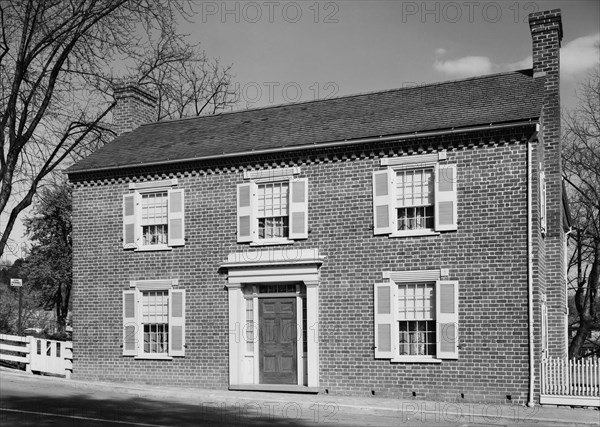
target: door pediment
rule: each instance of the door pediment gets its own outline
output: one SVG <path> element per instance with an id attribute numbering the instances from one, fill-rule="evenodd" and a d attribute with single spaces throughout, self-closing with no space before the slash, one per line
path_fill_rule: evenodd
<path id="1" fill-rule="evenodd" d="M 228 273 L 228 285 L 238 286 L 247 283 L 299 282 L 307 284 L 319 284 L 319 268 L 323 263 L 326 257 L 319 255 L 318 249 L 305 249 L 283 248 L 285 249 L 255 250 L 250 250 L 242 252 L 230 253 L 227 260 L 220 265 L 220 269 L 226 269 Z"/>

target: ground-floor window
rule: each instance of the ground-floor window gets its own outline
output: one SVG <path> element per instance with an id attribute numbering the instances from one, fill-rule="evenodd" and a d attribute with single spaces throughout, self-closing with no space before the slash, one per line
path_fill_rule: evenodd
<path id="1" fill-rule="evenodd" d="M 141 291 L 142 303 L 142 319 L 141 321 L 143 329 L 144 345 L 144 353 L 151 354 L 164 354 L 168 353 L 168 291 Z"/>
<path id="2" fill-rule="evenodd" d="M 458 281 L 439 280 L 430 282 L 391 280 L 387 282 L 375 284 L 375 305 L 374 309 L 375 331 L 375 357 L 395 361 L 424 361 L 438 359 L 454 359 L 458 357 Z"/>
<path id="3" fill-rule="evenodd" d="M 132 282 L 132 289 L 123 292 L 123 355 L 144 358 L 166 358 L 185 355 L 185 289 L 173 289 L 173 280 L 145 280 Z"/>
<path id="4" fill-rule="evenodd" d="M 399 327 L 399 352 L 400 356 L 409 355 L 417 355 L 434 356 L 436 351 L 435 347 L 436 341 L 434 283 L 408 283 L 398 285 Z"/>

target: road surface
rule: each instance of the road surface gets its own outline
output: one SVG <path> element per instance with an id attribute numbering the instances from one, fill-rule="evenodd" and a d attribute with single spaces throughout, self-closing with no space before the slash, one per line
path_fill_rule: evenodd
<path id="1" fill-rule="evenodd" d="M 0 426 L 90 426 L 94 427 L 121 426 L 294 426 L 382 426 L 477 426 L 484 425 L 545 426 L 576 425 L 577 421 L 590 425 L 589 418 L 600 415 L 598 411 L 579 413 L 586 415 L 578 420 L 577 411 L 573 411 L 569 422 L 553 420 L 548 410 L 515 406 L 486 405 L 481 406 L 435 402 L 405 402 L 398 411 L 374 409 L 365 402 L 365 407 L 345 404 L 347 399 L 341 398 L 328 402 L 327 397 L 306 396 L 302 399 L 295 395 L 256 395 L 251 392 L 229 400 L 225 403 L 211 400 L 209 395 L 193 397 L 193 392 L 186 398 L 171 396 L 166 389 L 159 388 L 159 393 L 165 392 L 164 398 L 135 396 L 138 392 L 129 388 L 126 392 L 88 384 L 83 387 L 75 382 L 0 372 Z M 496 417 L 498 411 L 502 412 L 501 417 Z"/>

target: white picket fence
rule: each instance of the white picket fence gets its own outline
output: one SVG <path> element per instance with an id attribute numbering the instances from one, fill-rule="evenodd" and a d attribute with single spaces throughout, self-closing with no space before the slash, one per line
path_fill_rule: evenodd
<path id="1" fill-rule="evenodd" d="M 551 359 L 543 360 L 541 364 L 541 387 L 540 404 L 546 404 L 566 405 L 579 406 L 593 406 L 600 407 L 600 364 L 598 358 L 586 358 L 577 360 Z"/>
<path id="2" fill-rule="evenodd" d="M 26 371 L 31 373 L 36 372 L 50 374 L 63 375 L 67 378 L 71 377 L 72 371 L 73 347 L 72 342 L 67 342 L 51 340 L 41 339 L 30 336 L 23 337 L 11 335 L 0 334 L 0 360 L 24 363 L 26 367 Z"/>

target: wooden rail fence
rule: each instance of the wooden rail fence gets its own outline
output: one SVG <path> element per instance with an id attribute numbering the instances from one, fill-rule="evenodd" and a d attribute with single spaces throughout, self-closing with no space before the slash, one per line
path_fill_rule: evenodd
<path id="1" fill-rule="evenodd" d="M 30 336 L 25 337 L 10 335 L 0 334 L 0 360 L 15 362 L 21 363 L 25 365 L 25 370 L 31 373 L 36 372 L 50 374 L 63 375 L 67 378 L 71 377 L 72 370 L 73 348 L 72 342 L 67 342 L 51 340 L 41 339 Z"/>
<path id="2" fill-rule="evenodd" d="M 543 360 L 541 364 L 541 387 L 540 404 L 546 404 L 566 405 L 579 406 L 593 406 L 600 407 L 600 364 L 598 358 L 586 358 L 577 360 L 551 359 Z"/>

